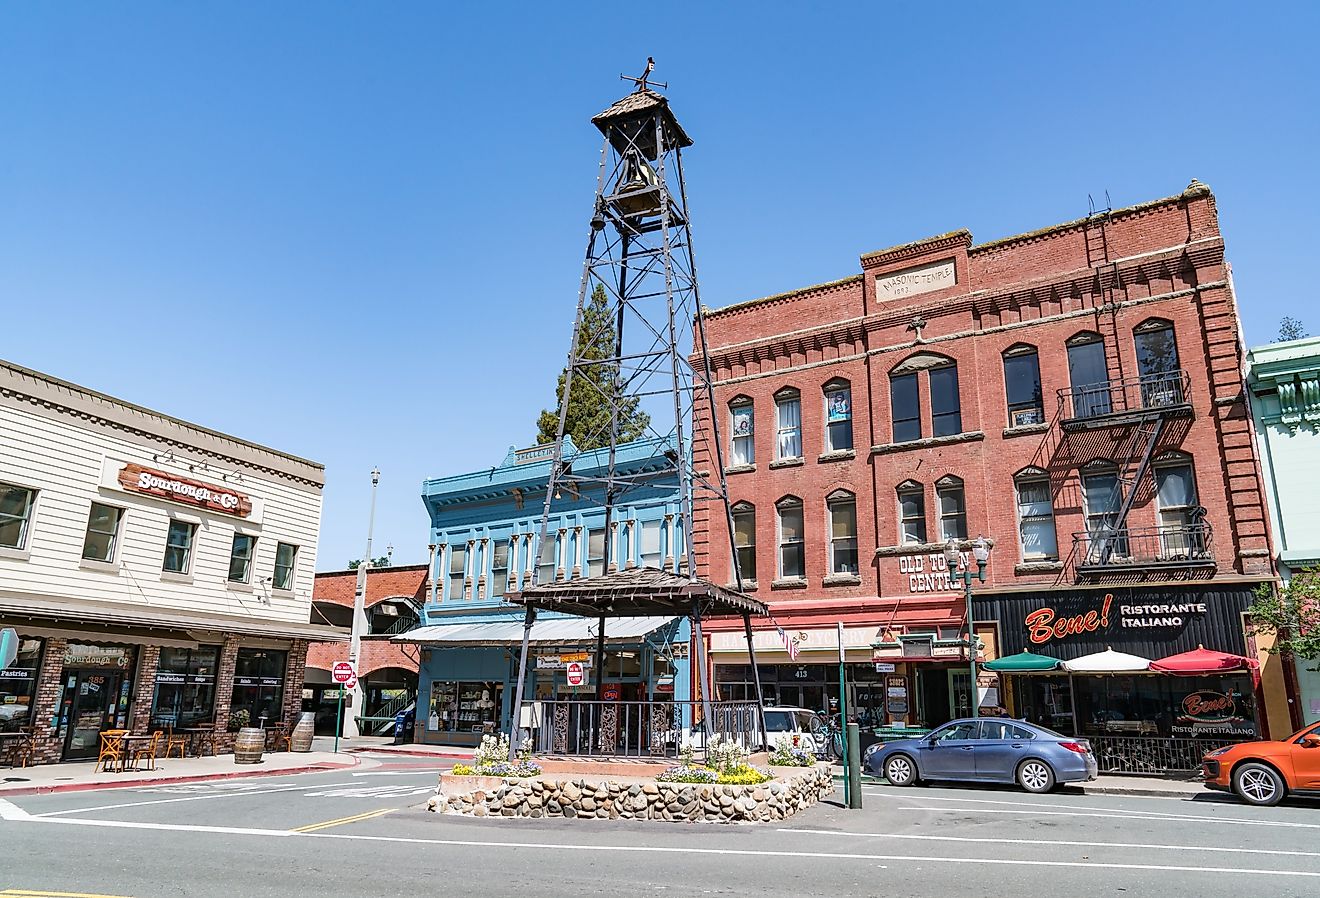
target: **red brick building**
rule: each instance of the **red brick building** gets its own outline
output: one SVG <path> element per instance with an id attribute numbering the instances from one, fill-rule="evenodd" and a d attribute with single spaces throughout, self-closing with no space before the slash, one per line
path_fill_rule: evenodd
<path id="1" fill-rule="evenodd" d="M 1271 578 L 1266 514 L 1243 391 L 1238 319 L 1213 194 L 1196 181 L 1178 195 L 978 245 L 966 229 L 863 255 L 859 274 L 710 312 L 707 327 L 724 454 L 746 589 L 765 602 L 800 654 L 792 664 L 772 621 L 757 634 L 758 660 L 777 702 L 817 708 L 837 692 L 837 623 L 843 622 L 852 702 L 865 722 L 932 725 L 969 711 L 965 601 L 944 567 L 943 546 L 952 537 L 965 554 L 979 535 L 994 545 L 985 583 L 977 583 L 975 607 L 983 659 L 1030 649 L 1065 660 L 1112 647 L 1152 659 L 1198 646 L 1255 656 L 1241 620 L 1256 585 Z M 1118 699 L 1070 693 L 1049 678 L 999 688 L 993 676 L 981 678 L 980 702 L 1086 731 L 1120 713 Z M 1177 686 L 1150 678 L 1126 687 L 1132 734 L 1229 735 L 1174 719 Z M 1263 653 L 1265 689 L 1239 679 L 1194 684 L 1233 691 L 1238 729 L 1265 728 L 1267 698 L 1276 731 L 1287 728 L 1288 712 L 1276 660 Z M 743 698 L 751 679 L 742 634 L 711 626 L 712 680 L 723 698 Z M 711 524 L 708 504 L 698 510 L 693 532 L 703 574 L 722 584 L 734 581 L 726 528 Z M 699 435 L 695 451 L 711 466 L 711 442 Z"/>
<path id="2" fill-rule="evenodd" d="M 417 688 L 418 648 L 390 642 L 392 636 L 416 626 L 430 587 L 427 564 L 373 568 L 368 571 L 364 604 L 367 620 L 358 668 L 366 696 L 365 709 L 344 712 L 383 719 L 364 724 L 363 732 L 393 731 L 383 718 L 392 718 L 397 711 L 404 710 L 415 700 Z M 339 688 L 333 684 L 330 672 L 336 662 L 348 660 L 349 646 L 346 642 L 311 643 L 308 650 L 303 709 L 317 711 L 317 732 L 333 734 Z M 313 622 L 351 629 L 357 570 L 316 573 L 310 614 Z"/>

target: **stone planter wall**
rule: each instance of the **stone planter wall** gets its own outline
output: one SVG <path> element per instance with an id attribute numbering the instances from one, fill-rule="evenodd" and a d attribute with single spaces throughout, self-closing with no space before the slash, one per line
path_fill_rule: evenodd
<path id="1" fill-rule="evenodd" d="M 546 779 L 521 780 L 442 775 L 438 794 L 427 802 L 431 811 L 482 817 L 514 817 L 576 819 L 639 819 L 673 821 L 734 823 L 783 820 L 829 796 L 836 789 L 827 764 L 811 768 L 771 768 L 776 779 L 758 786 L 733 786 L 727 785 Z"/>

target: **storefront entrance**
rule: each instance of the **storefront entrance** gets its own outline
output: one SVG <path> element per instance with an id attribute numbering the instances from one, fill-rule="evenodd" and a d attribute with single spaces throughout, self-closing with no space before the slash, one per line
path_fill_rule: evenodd
<path id="1" fill-rule="evenodd" d="M 65 710 L 67 731 L 63 754 L 65 760 L 95 759 L 99 751 L 100 732 L 126 724 L 127 696 L 127 684 L 124 672 L 104 669 L 65 670 L 65 691 L 62 706 Z"/>

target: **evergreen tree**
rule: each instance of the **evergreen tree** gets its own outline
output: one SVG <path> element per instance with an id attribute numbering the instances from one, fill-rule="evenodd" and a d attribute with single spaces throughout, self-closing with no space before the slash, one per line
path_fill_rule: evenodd
<path id="1" fill-rule="evenodd" d="M 1291 316 L 1285 316 L 1281 319 L 1278 337 L 1274 342 L 1282 342 L 1305 338 L 1309 336 L 1300 320 Z"/>
<path id="2" fill-rule="evenodd" d="M 574 372 L 573 383 L 568 403 L 565 431 L 578 450 L 589 450 L 608 445 L 611 427 L 610 395 L 618 397 L 618 443 L 624 443 L 643 436 L 650 422 L 649 414 L 638 409 L 639 399 L 623 395 L 623 386 L 616 370 L 603 361 L 615 356 L 617 336 L 614 319 L 605 287 L 598 283 L 583 310 L 582 325 L 578 333 L 577 356 L 588 364 L 579 364 Z M 560 405 L 564 400 L 564 388 L 567 372 L 566 368 L 559 376 L 556 391 L 557 403 L 555 409 L 542 411 L 538 420 L 537 444 L 553 443 L 557 435 Z"/>

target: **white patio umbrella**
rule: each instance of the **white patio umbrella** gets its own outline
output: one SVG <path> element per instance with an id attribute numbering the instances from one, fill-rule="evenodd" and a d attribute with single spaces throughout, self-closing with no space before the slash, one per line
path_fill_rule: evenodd
<path id="1" fill-rule="evenodd" d="M 1098 674 L 1103 673 L 1126 673 L 1148 671 L 1151 663 L 1150 659 L 1115 651 L 1110 647 L 1103 652 L 1095 653 L 1070 660 L 1064 661 L 1062 665 L 1064 669 L 1074 673 Z"/>

